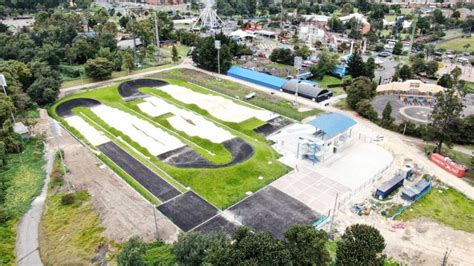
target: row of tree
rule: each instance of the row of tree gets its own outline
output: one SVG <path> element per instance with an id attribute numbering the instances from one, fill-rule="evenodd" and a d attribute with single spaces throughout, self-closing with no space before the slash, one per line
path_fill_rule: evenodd
<path id="1" fill-rule="evenodd" d="M 144 265 L 150 262 L 161 265 L 177 263 L 179 265 L 329 265 L 332 260 L 327 248 L 328 236 L 323 230 L 318 231 L 309 225 L 295 225 L 287 230 L 284 235 L 284 240 L 277 239 L 270 233 L 255 233 L 244 227 L 237 229 L 231 238 L 221 233 L 204 234 L 193 232 L 179 235 L 177 242 L 173 244 L 171 251 L 174 258 L 160 254 L 154 255 L 147 253 L 148 246 L 138 237 L 131 238 L 125 245 L 118 257 L 118 265 Z M 385 242 L 379 231 L 372 226 L 356 224 L 347 228 L 341 238 L 337 243 L 337 249 L 335 259 L 335 265 L 383 265 L 386 257 L 382 253 L 385 247 Z"/>

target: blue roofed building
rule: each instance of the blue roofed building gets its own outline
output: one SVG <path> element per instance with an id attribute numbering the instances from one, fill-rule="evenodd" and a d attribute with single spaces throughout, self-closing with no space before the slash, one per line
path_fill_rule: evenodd
<path id="1" fill-rule="evenodd" d="M 300 154 L 305 158 L 312 160 L 313 162 L 318 161 L 323 161 L 334 154 L 342 151 L 352 139 L 352 128 L 358 123 L 350 117 L 337 113 L 327 113 L 329 114 L 324 114 L 309 122 L 308 124 L 312 126 L 315 130 L 311 137 L 306 139 L 301 143 L 302 147 Z"/>
<path id="2" fill-rule="evenodd" d="M 287 80 L 277 77 L 263 73 L 244 68 L 237 66 L 233 66 L 227 71 L 227 75 L 236 78 L 250 82 L 259 85 L 276 90 L 280 90 L 283 85 Z"/>

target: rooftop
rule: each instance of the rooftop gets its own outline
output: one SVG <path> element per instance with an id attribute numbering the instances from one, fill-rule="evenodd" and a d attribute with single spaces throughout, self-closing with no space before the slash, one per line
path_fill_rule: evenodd
<path id="1" fill-rule="evenodd" d="M 308 123 L 309 124 L 318 129 L 319 129 L 331 137 L 335 137 L 339 134 L 344 132 L 355 125 L 356 125 L 356 121 L 344 115 L 337 113 L 330 113 L 328 114 L 324 114 L 313 120 Z"/>

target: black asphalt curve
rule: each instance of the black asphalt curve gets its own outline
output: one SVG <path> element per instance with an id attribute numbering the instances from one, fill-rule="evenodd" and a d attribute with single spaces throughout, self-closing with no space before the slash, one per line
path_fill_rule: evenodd
<path id="1" fill-rule="evenodd" d="M 254 129 L 255 132 L 262 135 L 266 137 L 283 128 L 293 123 L 291 120 L 281 117 L 277 117 L 271 120 L 270 120 L 265 124 L 261 126 Z"/>
<path id="2" fill-rule="evenodd" d="M 162 201 L 166 201 L 175 197 L 181 194 L 178 190 L 171 185 L 149 169 L 126 152 L 112 142 L 108 142 L 96 147 L 128 174 L 138 182 L 160 200 Z"/>
<path id="3" fill-rule="evenodd" d="M 137 79 L 135 80 L 127 81 L 120 84 L 118 90 L 119 90 L 119 94 L 126 100 L 133 100 L 139 98 L 145 97 L 147 96 L 139 91 L 140 88 L 149 87 L 159 87 L 164 86 L 169 84 L 165 81 L 153 79 Z"/>
<path id="4" fill-rule="evenodd" d="M 101 104 L 99 101 L 93 99 L 85 98 L 75 98 L 77 99 L 73 99 L 60 103 L 56 108 L 56 112 L 59 116 L 64 117 L 72 116 L 73 115 L 72 110 L 73 109 L 77 107 L 90 107 L 97 106 Z"/>
<path id="5" fill-rule="evenodd" d="M 232 160 L 230 162 L 223 164 L 215 164 L 209 161 L 196 152 L 188 146 L 182 147 L 172 151 L 159 155 L 158 159 L 169 164 L 178 168 L 219 168 L 231 166 L 245 161 L 252 157 L 254 153 L 252 146 L 240 138 L 233 138 L 222 143 L 225 148 L 230 152 L 232 156 Z"/>
<path id="6" fill-rule="evenodd" d="M 269 186 L 264 189 L 257 192 L 229 209 L 243 225 L 248 226 L 257 232 L 270 232 L 276 237 L 280 239 L 284 239 L 284 232 L 293 225 L 298 224 L 312 224 L 321 216 L 312 210 L 304 204 L 272 186 Z"/>
<path id="7" fill-rule="evenodd" d="M 217 214 L 218 210 L 213 206 L 204 200 L 192 191 L 189 191 L 157 207 L 157 209 L 161 212 L 166 216 L 183 231 L 186 232 L 198 226 L 204 222 L 210 219 Z"/>

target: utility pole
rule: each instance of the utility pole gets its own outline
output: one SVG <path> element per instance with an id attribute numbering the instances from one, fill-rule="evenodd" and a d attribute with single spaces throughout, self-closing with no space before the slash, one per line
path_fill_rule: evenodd
<path id="1" fill-rule="evenodd" d="M 280 29 L 283 30 L 283 1 L 281 1 L 280 5 L 281 9 L 280 20 Z"/>
<path id="2" fill-rule="evenodd" d="M 64 160 L 63 156 L 59 143 L 57 136 L 59 133 L 60 129 L 58 127 L 60 126 L 54 122 L 50 123 L 51 132 L 54 138 L 54 141 L 58 150 L 61 162 L 63 173 L 64 174 L 63 178 L 66 183 L 67 189 L 70 194 L 73 190 L 73 188 L 68 179 L 67 177 L 66 179 L 67 173 L 67 169 L 66 169 Z"/>
<path id="3" fill-rule="evenodd" d="M 160 50 L 160 44 L 159 35 L 158 20 L 157 13 L 158 12 L 154 11 L 155 28 L 156 39 L 157 53 L 157 59 L 159 62 Z"/>
<path id="4" fill-rule="evenodd" d="M 157 240 L 159 236 L 158 233 L 158 226 L 156 218 L 156 211 L 157 205 L 152 204 L 153 210 L 154 221 L 155 227 L 155 237 Z"/>
<path id="5" fill-rule="evenodd" d="M 332 239 L 333 239 L 333 226 L 335 218 L 336 212 L 337 203 L 338 197 L 338 193 L 336 193 L 336 197 L 335 199 L 333 212 L 332 214 L 330 227 L 329 234 L 329 238 Z"/>

